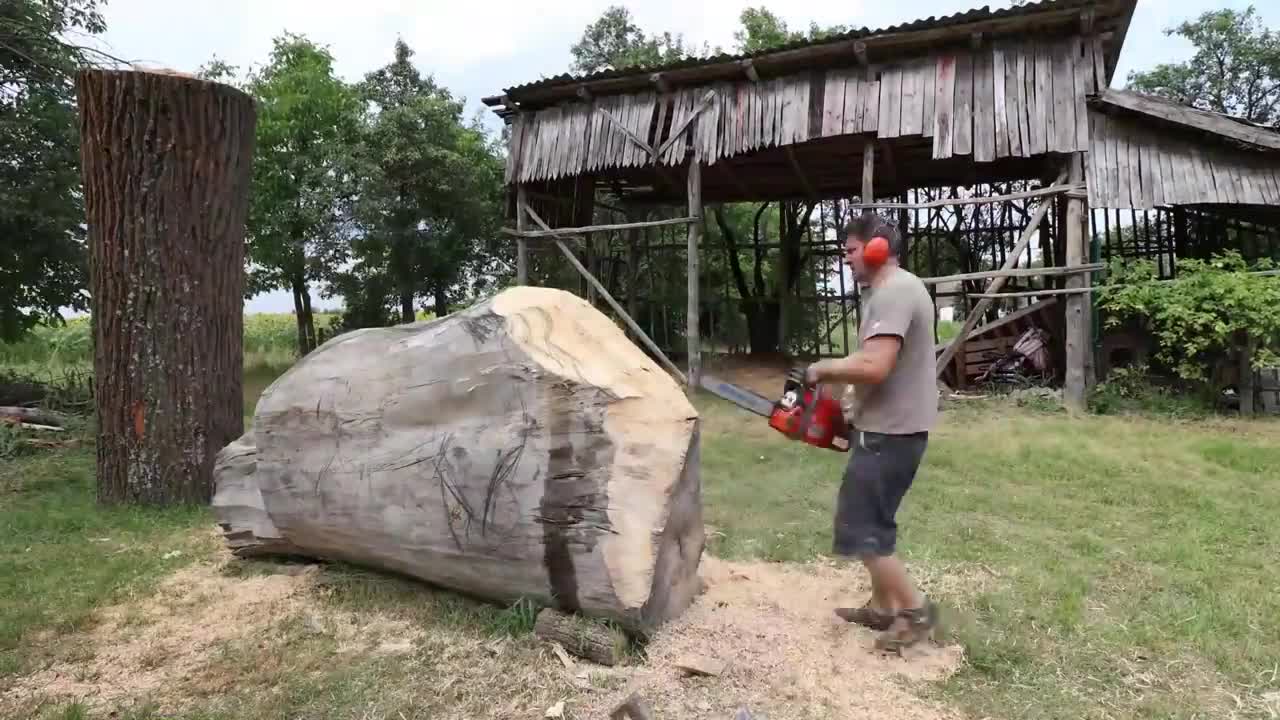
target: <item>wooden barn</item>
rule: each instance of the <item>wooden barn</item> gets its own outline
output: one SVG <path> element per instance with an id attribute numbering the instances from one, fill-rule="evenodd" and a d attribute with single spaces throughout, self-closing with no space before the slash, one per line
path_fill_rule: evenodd
<path id="1" fill-rule="evenodd" d="M 531 269 L 567 264 L 579 272 L 584 292 L 607 307 L 678 376 L 696 387 L 707 327 L 728 317 L 715 309 L 722 300 L 745 314 L 772 302 L 768 323 L 796 323 L 790 305 L 814 308 L 802 354 L 835 354 L 849 348 L 847 319 L 857 306 L 857 290 L 839 266 L 842 227 L 854 211 L 876 210 L 898 220 L 912 244 L 907 265 L 930 284 L 939 303 L 961 303 L 966 317 L 954 340 L 938 344 L 939 376 L 956 386 L 971 382 L 1033 325 L 1049 330 L 1068 404 L 1080 408 L 1094 373 L 1096 338 L 1089 287 L 1109 256 L 1157 257 L 1172 273 L 1172 259 L 1219 249 L 1230 222 L 1249 229 L 1253 255 L 1277 255 L 1280 135 L 1276 131 L 1110 87 L 1136 0 L 1056 0 L 997 10 L 981 9 L 786 46 L 755 54 L 691 59 L 657 67 L 612 69 L 586 76 L 563 75 L 509 88 L 485 101 L 510 125 L 506 174 L 517 249 L 518 282 L 531 282 Z M 796 211 L 779 222 L 777 242 L 755 245 L 754 290 L 739 259 L 743 249 L 704 246 L 709 231 L 731 240 L 717 212 L 725 203 L 768 203 Z M 673 308 L 683 312 L 682 349 L 658 338 L 653 319 Z M 645 305 L 646 286 L 677 275 L 684 293 Z M 658 264 L 656 250 L 683 252 L 683 265 Z M 762 283 L 762 248 L 770 256 L 767 271 L 789 279 Z M 797 263 L 813 265 L 803 284 L 794 280 Z M 712 283 L 703 264 L 712 260 L 723 277 Z M 666 358 L 683 354 L 688 374 Z"/>

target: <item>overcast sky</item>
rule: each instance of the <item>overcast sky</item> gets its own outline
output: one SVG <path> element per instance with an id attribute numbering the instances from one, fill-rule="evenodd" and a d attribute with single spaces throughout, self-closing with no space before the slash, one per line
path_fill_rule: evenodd
<path id="1" fill-rule="evenodd" d="M 908 3 L 879 0 L 794 0 L 762 3 L 743 0 L 647 0 L 623 3 L 619 0 L 485 0 L 108 0 L 104 13 L 108 28 L 103 41 L 115 55 L 131 61 L 192 71 L 215 55 L 240 67 L 263 62 L 270 50 L 272 38 L 285 31 L 302 34 L 332 50 L 341 76 L 351 81 L 391 60 L 394 41 L 400 36 L 416 50 L 418 67 L 467 100 L 469 114 L 482 110 L 480 98 L 510 86 L 565 72 L 570 64 L 569 48 L 585 27 L 611 4 L 628 4 L 638 24 L 648 32 L 668 31 L 683 35 L 687 42 L 731 50 L 739 13 L 746 7 L 764 4 L 795 28 L 807 28 L 810 21 L 876 28 L 926 17 L 963 11 L 983 4 L 983 0 L 914 0 Z M 1162 29 L 1219 6 L 1243 9 L 1251 3 L 1241 0 L 1139 0 L 1115 78 L 1120 86 L 1130 70 L 1188 58 L 1191 46 L 1180 39 L 1164 37 Z M 273 293 L 248 302 L 247 312 L 290 311 L 293 305 L 287 293 Z M 1264 0 L 1255 3 L 1266 25 L 1280 29 L 1280 1 Z M 1007 6 L 1007 0 L 986 0 L 991 7 Z"/>

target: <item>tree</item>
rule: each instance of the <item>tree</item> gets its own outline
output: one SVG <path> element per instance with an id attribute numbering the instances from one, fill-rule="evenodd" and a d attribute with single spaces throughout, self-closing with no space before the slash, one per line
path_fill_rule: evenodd
<path id="1" fill-rule="evenodd" d="M 1186 62 L 1160 64 L 1150 71 L 1130 73 L 1128 80 L 1130 89 L 1166 97 L 1197 108 L 1242 117 L 1253 122 L 1269 124 L 1277 120 L 1280 100 L 1280 35 L 1262 26 L 1253 6 L 1243 11 L 1224 9 L 1205 12 L 1196 19 L 1165 30 L 1165 35 L 1182 37 L 1193 43 L 1196 49 L 1194 56 Z"/>
<path id="2" fill-rule="evenodd" d="M 76 82 L 84 132 L 82 148 L 85 205 L 92 259 L 93 328 L 98 440 L 98 495 L 100 502 L 160 504 L 207 503 L 212 495 L 212 470 L 215 453 L 242 433 L 244 235 L 253 152 L 255 107 L 248 95 L 227 86 L 168 73 L 81 70 Z"/>
<path id="3" fill-rule="evenodd" d="M 106 29 L 94 0 L 64 0 L 56 3 L 37 0 L 8 0 L 0 5 L 0 341 L 13 340 L 38 323 L 61 321 L 61 308 L 87 309 L 84 213 L 79 174 L 79 136 L 72 76 L 76 68 L 92 60 L 91 51 L 68 43 L 62 37 L 71 32 L 97 34 Z"/>
<path id="4" fill-rule="evenodd" d="M 749 7 L 743 10 L 739 17 L 741 27 L 734 35 L 738 51 L 742 53 L 756 53 L 803 40 L 819 40 L 849 31 L 846 25 L 836 25 L 823 28 L 811 22 L 807 33 L 790 30 L 784 20 L 763 6 L 753 8 Z"/>
<path id="5" fill-rule="evenodd" d="M 309 292 L 313 283 L 327 281 L 347 261 L 350 226 L 344 208 L 352 193 L 352 164 L 350 152 L 359 137 L 360 103 L 354 89 L 335 76 L 331 52 L 298 35 L 286 34 L 276 39 L 267 65 L 250 75 L 244 88 L 258 101 L 257 152 L 253 177 L 253 195 L 248 228 L 250 272 L 247 297 L 271 289 L 286 289 L 293 294 L 300 355 L 305 355 L 316 347 L 317 339 Z M 227 73 L 230 69 L 216 61 L 205 69 L 211 75 Z"/>
<path id="6" fill-rule="evenodd" d="M 437 315 L 444 315 L 467 281 L 481 281 L 491 258 L 482 239 L 496 235 L 500 212 L 502 166 L 479 120 L 467 125 L 462 120 L 463 103 L 429 77 L 423 77 L 411 62 L 413 51 L 402 41 L 396 42 L 394 62 L 366 76 L 358 91 L 370 112 L 357 153 L 361 184 L 354 208 L 360 231 L 354 243 L 355 264 L 350 275 L 359 277 L 365 286 L 391 291 L 402 322 L 414 320 L 416 298 L 430 297 Z M 362 294 L 363 314 L 376 319 L 376 295 Z M 352 276 L 342 282 L 352 287 Z"/>
<path id="7" fill-rule="evenodd" d="M 682 36 L 667 32 L 648 36 L 634 22 L 630 12 L 625 6 L 610 6 L 598 19 L 587 26 L 578 42 L 569 48 L 573 59 L 572 69 L 577 73 L 587 74 L 610 68 L 638 67 L 652 66 L 684 58 L 689 54 L 684 45 Z"/>

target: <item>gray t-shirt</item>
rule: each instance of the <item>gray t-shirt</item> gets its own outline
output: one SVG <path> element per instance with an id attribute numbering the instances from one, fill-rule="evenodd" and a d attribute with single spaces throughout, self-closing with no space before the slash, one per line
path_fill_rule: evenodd
<path id="1" fill-rule="evenodd" d="M 857 430 L 888 434 L 908 434 L 932 430 L 938 411 L 932 300 L 925 286 L 916 275 L 898 267 L 880 286 L 864 296 L 859 337 L 862 344 L 874 336 L 891 335 L 901 338 L 902 343 L 895 366 L 883 382 L 877 385 L 849 386 L 845 391 L 843 403 L 846 421 Z"/>

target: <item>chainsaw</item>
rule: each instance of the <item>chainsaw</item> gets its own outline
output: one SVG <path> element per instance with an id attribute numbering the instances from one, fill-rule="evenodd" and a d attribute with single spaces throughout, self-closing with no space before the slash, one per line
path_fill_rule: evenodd
<path id="1" fill-rule="evenodd" d="M 768 418 L 769 426 L 792 440 L 800 440 L 812 446 L 843 452 L 849 451 L 847 427 L 840 404 L 827 388 L 806 383 L 803 370 L 793 370 L 788 374 L 780 399 L 773 401 L 738 386 L 708 375 L 703 375 L 700 384 L 706 390 L 750 412 Z"/>

